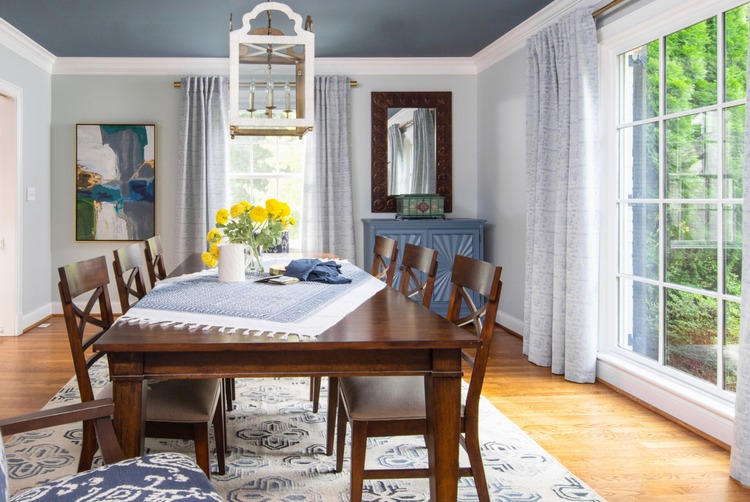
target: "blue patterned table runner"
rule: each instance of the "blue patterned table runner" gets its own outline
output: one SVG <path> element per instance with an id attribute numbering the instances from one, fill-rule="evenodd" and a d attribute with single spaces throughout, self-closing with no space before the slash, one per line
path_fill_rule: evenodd
<path id="1" fill-rule="evenodd" d="M 215 269 L 161 282 L 122 317 L 118 322 L 176 325 L 182 327 L 186 324 L 192 329 L 207 329 L 218 328 L 223 332 L 251 331 L 287 334 L 292 333 L 307 337 L 314 337 L 337 322 L 386 285 L 369 274 L 347 262 L 342 262 L 341 273 L 353 281 L 347 284 L 329 284 L 314 282 L 302 282 L 286 285 L 277 285 L 254 281 L 267 275 L 248 275 L 247 280 L 240 282 L 219 282 Z"/>

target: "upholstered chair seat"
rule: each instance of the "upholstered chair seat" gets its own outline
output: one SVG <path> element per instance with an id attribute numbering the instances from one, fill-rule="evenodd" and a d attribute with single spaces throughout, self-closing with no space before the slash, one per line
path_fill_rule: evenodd
<path id="1" fill-rule="evenodd" d="M 177 453 L 161 453 L 126 460 L 37 485 L 30 489 L 14 495 L 9 501 L 20 502 L 42 501 L 71 502 L 84 500 L 88 502 L 109 502 L 115 500 L 148 501 L 178 500 L 182 502 L 215 501 L 223 500 L 194 461 L 185 455 Z"/>
<path id="2" fill-rule="evenodd" d="M 144 388 L 148 405 L 146 409 L 146 421 L 180 423 L 194 423 L 212 420 L 214 410 L 210 403 L 218 398 L 218 390 L 215 379 L 188 380 L 149 381 Z M 111 382 L 96 394 L 97 399 L 113 398 L 113 386 Z"/>
<path id="3" fill-rule="evenodd" d="M 391 422 L 403 419 L 407 420 L 424 419 L 425 409 L 424 378 L 420 376 L 382 376 L 377 378 L 367 377 L 350 377 L 339 380 L 339 384 L 345 394 L 351 397 L 347 404 L 350 417 L 355 420 L 372 422 L 380 420 Z M 421 433 L 423 424 L 416 424 L 416 433 Z"/>
<path id="4" fill-rule="evenodd" d="M 146 389 L 146 398 L 148 405 L 146 412 L 146 423 L 153 421 L 158 422 L 183 423 L 210 422 L 213 416 L 214 410 L 210 403 L 215 403 L 219 396 L 220 389 L 215 379 L 198 379 L 194 380 L 176 380 L 148 382 Z"/>

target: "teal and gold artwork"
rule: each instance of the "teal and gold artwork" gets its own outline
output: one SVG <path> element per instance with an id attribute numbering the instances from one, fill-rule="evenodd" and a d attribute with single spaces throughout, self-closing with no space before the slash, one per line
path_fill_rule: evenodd
<path id="1" fill-rule="evenodd" d="M 155 125 L 122 125 L 78 124 L 76 128 L 76 241 L 123 240 L 144 240 L 155 235 Z"/>

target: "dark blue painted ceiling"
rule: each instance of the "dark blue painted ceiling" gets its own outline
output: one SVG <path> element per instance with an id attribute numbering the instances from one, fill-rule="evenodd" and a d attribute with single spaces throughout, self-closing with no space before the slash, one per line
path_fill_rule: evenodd
<path id="1" fill-rule="evenodd" d="M 0 16 L 57 57 L 228 57 L 229 15 L 233 14 L 235 30 L 241 25 L 241 16 L 257 5 L 259 1 L 217 0 L 0 0 Z M 287 4 L 304 18 L 309 14 L 313 17 L 317 57 L 471 57 L 548 4 L 553 0 L 286 0 Z"/>

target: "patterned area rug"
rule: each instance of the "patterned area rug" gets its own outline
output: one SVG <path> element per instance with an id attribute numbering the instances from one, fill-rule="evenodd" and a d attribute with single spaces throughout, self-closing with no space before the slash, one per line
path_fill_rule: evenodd
<path id="1" fill-rule="evenodd" d="M 256 378 L 236 380 L 237 398 L 234 411 L 228 413 L 229 449 L 226 475 L 211 477 L 214 484 L 227 501 L 348 501 L 349 472 L 346 460 L 343 473 L 334 473 L 335 456 L 326 456 L 325 378 L 321 398 L 321 410 L 314 415 L 309 399 L 309 378 Z M 520 502 L 543 501 L 599 501 L 603 500 L 589 487 L 567 470 L 487 401 L 483 399 L 481 405 L 480 433 L 485 468 L 492 500 Z M 6 445 L 12 493 L 47 479 L 53 479 L 75 472 L 80 449 L 81 429 L 74 425 L 12 436 Z M 427 466 L 427 452 L 421 437 L 407 438 L 370 438 L 367 454 L 368 466 L 392 467 Z M 429 500 L 428 480 L 366 480 L 363 499 L 367 501 L 412 502 Z M 192 442 L 146 439 L 148 452 L 179 451 L 191 454 Z M 73 378 L 50 402 L 47 408 L 78 401 L 77 384 Z M 459 501 L 477 500 L 472 478 L 461 478 L 459 485 Z M 99 366 L 95 385 L 102 386 L 107 381 L 106 368 Z M 469 464 L 462 450 L 461 466 Z"/>

